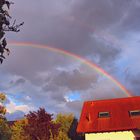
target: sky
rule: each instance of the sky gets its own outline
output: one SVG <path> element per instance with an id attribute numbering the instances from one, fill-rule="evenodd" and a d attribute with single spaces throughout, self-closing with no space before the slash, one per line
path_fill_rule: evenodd
<path id="1" fill-rule="evenodd" d="M 69 55 L 65 55 L 59 52 L 44 48 L 36 48 L 29 45 L 25 46 L 11 46 L 10 42 L 28 43 L 38 44 L 60 49 L 79 56 L 97 65 L 113 77 L 128 90 L 129 90 L 132 96 L 140 96 L 140 68 L 139 61 L 140 57 L 139 53 L 140 49 L 140 1 L 138 0 L 67 0 L 29 0 L 25 2 L 25 0 L 13 0 L 14 4 L 11 8 L 9 12 L 12 17 L 11 23 L 16 19 L 17 23 L 24 21 L 24 25 L 19 33 L 7 33 L 6 36 L 11 53 L 0 67 L 0 91 L 5 93 L 7 96 L 6 106 L 8 111 L 7 116 L 10 119 L 14 119 L 19 118 L 30 111 L 36 110 L 40 107 L 44 107 L 46 111 L 54 114 L 61 113 L 74 113 L 78 118 L 84 101 L 91 100 L 127 97 L 127 95 L 110 79 L 98 72 L 92 67 Z"/>

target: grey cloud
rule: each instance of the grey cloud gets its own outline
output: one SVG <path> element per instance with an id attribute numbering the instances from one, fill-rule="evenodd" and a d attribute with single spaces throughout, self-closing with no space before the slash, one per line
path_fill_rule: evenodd
<path id="1" fill-rule="evenodd" d="M 21 84 L 25 83 L 25 80 L 21 78 L 17 80 L 15 84 Z"/>
<path id="2" fill-rule="evenodd" d="M 14 15 L 21 19 L 21 16 L 25 21 L 25 25 L 19 35 L 10 35 L 9 37 L 11 40 L 31 42 L 46 44 L 59 48 L 62 48 L 68 51 L 85 56 L 92 55 L 94 58 L 94 54 L 98 55 L 100 59 L 100 63 L 103 64 L 105 63 L 107 65 L 109 61 L 113 63 L 115 56 L 117 56 L 119 52 L 118 49 L 111 48 L 109 49 L 103 44 L 90 37 L 92 33 L 98 32 L 98 29 L 103 30 L 110 27 L 114 23 L 121 17 L 121 13 L 123 13 L 125 2 L 120 5 L 118 1 L 109 2 L 111 1 L 101 1 L 97 0 L 91 1 L 92 0 L 86 1 L 84 0 L 75 2 L 73 1 L 69 2 L 68 0 L 60 0 L 59 2 L 55 0 L 53 1 L 47 1 L 43 0 L 42 2 L 34 1 L 30 0 L 28 5 L 23 1 L 17 1 L 15 2 L 17 5 L 14 10 L 15 10 Z M 106 59 L 103 58 L 106 57 Z"/>
<path id="3" fill-rule="evenodd" d="M 74 7 L 73 14 L 76 18 L 81 20 L 82 21 L 87 21 L 87 22 L 89 26 L 94 28 L 95 29 L 103 30 L 105 28 L 109 28 L 109 26 L 117 22 L 118 20 L 122 15 L 122 14 L 127 7 L 128 5 L 128 1 L 126 0 L 122 1 L 118 0 L 109 1 L 111 0 L 101 1 L 103 0 L 88 0 L 90 1 L 83 0 L 83 1 L 76 5 L 76 7 Z"/>
<path id="4" fill-rule="evenodd" d="M 61 53 L 57 53 L 50 51 L 46 49 L 36 49 L 20 47 L 21 48 L 14 48 L 12 49 L 13 53 L 10 57 L 9 55 L 7 62 L 3 64 L 3 66 L 1 69 L 2 71 L 9 72 L 14 75 L 19 75 L 20 77 L 24 77 L 25 79 L 30 80 L 35 83 L 38 83 L 38 79 L 37 74 L 41 72 L 45 72 L 54 71 L 58 66 L 61 67 L 66 66 L 66 67 L 74 63 L 73 61 L 73 59 L 69 56 L 62 55 Z M 77 62 L 74 62 L 77 63 L 78 61 L 77 59 Z"/>
<path id="5" fill-rule="evenodd" d="M 139 21 L 140 11 L 140 7 L 135 7 L 137 6 L 133 7 L 133 9 L 129 12 L 129 16 L 127 16 L 127 18 L 122 22 L 121 29 L 123 29 L 123 30 L 127 32 L 125 33 L 129 32 L 133 32 L 137 31 L 135 32 L 140 31 L 140 26 L 139 25 L 140 19 Z"/>
<path id="6" fill-rule="evenodd" d="M 59 76 L 54 79 L 53 83 L 57 83 L 55 84 L 59 86 L 65 85 L 71 90 L 84 90 L 90 88 L 91 85 L 94 81 L 95 83 L 97 79 L 96 75 L 92 74 L 94 75 L 89 75 L 85 73 L 83 73 L 77 70 L 74 70 L 76 71 L 72 71 L 74 72 L 72 73 L 63 72 L 58 75 Z"/>
<path id="7" fill-rule="evenodd" d="M 64 108 L 67 108 L 63 111 L 61 108 L 61 112 L 69 113 L 73 113 L 78 119 L 79 117 L 82 109 L 83 103 L 83 101 L 75 101 L 71 102 L 67 102 L 65 105 L 66 107 Z"/>
<path id="8" fill-rule="evenodd" d="M 65 85 L 56 85 L 54 84 L 56 83 L 52 82 L 49 87 L 53 84 L 57 87 L 53 88 L 53 86 L 51 91 L 51 87 L 49 91 L 48 92 L 47 88 L 43 91 L 42 89 L 41 91 L 39 86 L 35 86 L 31 84 L 28 85 L 24 84 L 20 87 L 20 91 L 22 89 L 24 92 L 25 93 L 21 95 L 21 93 L 15 88 L 12 89 L 13 95 L 17 96 L 16 95 L 16 92 L 17 94 L 21 98 L 16 99 L 19 103 L 23 103 L 28 105 L 29 106 L 33 106 L 36 108 L 41 107 L 45 107 L 47 111 L 51 112 L 52 113 L 64 112 L 68 113 L 72 112 L 73 113 L 78 117 L 84 100 L 92 100 L 104 98 L 110 98 L 121 97 L 123 96 L 122 92 L 119 91 L 121 90 L 116 89 L 116 86 L 112 84 L 109 80 L 101 80 L 101 81 L 94 83 L 90 88 L 84 89 L 81 91 L 78 90 L 79 94 L 81 94 L 82 99 L 81 101 L 67 102 L 66 101 L 64 97 L 66 96 L 68 92 L 73 92 L 73 91 L 69 89 L 67 84 Z M 26 96 L 30 96 L 31 100 L 26 100 Z M 10 92 L 11 93 L 10 95 L 12 96 L 12 93 Z M 93 85 L 96 84 L 96 86 Z"/>
<path id="9" fill-rule="evenodd" d="M 78 90 L 78 91 L 82 90 L 86 90 L 91 87 L 92 82 L 93 83 L 96 83 L 98 78 L 98 74 L 94 71 L 91 69 L 87 69 L 83 67 L 87 67 L 86 65 L 84 66 L 81 65 L 78 69 L 75 69 L 71 71 L 55 71 L 55 74 L 53 74 L 53 73 L 49 75 L 50 79 L 50 82 L 47 77 L 46 83 L 43 87 L 43 90 L 47 91 L 52 90 L 50 91 L 55 91 L 56 89 L 56 91 L 61 87 L 68 87 L 66 88 L 72 91 L 74 91 Z"/>
<path id="10" fill-rule="evenodd" d="M 25 79 L 21 78 L 20 78 L 15 81 L 12 80 L 10 83 L 12 86 L 17 86 L 21 84 L 23 84 L 27 81 Z"/>
<path id="11" fill-rule="evenodd" d="M 128 88 L 129 86 L 130 92 L 131 93 L 133 94 L 131 95 L 138 96 L 139 96 L 140 86 L 140 73 L 135 73 L 137 74 L 132 73 L 134 74 L 128 73 L 127 73 L 126 77 L 126 81 Z"/>
<path id="12" fill-rule="evenodd" d="M 27 4 L 22 0 L 15 0 L 15 5 L 11 7 L 13 16 L 21 21 L 25 20 L 25 24 L 18 34 L 9 34 L 8 38 L 13 41 L 32 42 L 41 44 L 45 44 L 71 52 L 93 61 L 97 58 L 99 59 L 97 62 L 101 67 L 113 72 L 117 73 L 115 65 L 116 62 L 120 56 L 120 53 L 123 53 L 119 45 L 113 46 L 111 41 L 104 39 L 105 34 L 102 34 L 102 32 L 114 33 L 114 37 L 119 36 L 127 29 L 130 30 L 135 28 L 134 25 L 138 28 L 138 19 L 135 18 L 138 16 L 139 9 L 137 6 L 136 10 L 134 4 L 130 6 L 133 2 L 128 0 L 108 0 L 104 1 L 100 0 L 79 0 L 75 1 L 63 0 L 42 0 L 41 2 L 37 0 L 29 0 Z M 17 101 L 33 105 L 36 107 L 44 106 L 47 111 L 58 112 L 73 112 L 78 115 L 79 111 L 80 111 L 84 100 L 100 99 L 120 97 L 124 97 L 124 94 L 110 82 L 106 81 L 106 80 L 99 82 L 99 74 L 91 68 L 86 68 L 89 66 L 80 64 L 79 61 L 70 57 L 60 54 L 52 52 L 46 49 L 42 49 L 26 47 L 22 47 L 11 47 L 11 54 L 3 64 L 0 70 L 1 72 L 1 87 L 7 92 L 16 96 L 16 94 L 21 95 L 21 98 Z M 66 102 L 65 97 L 67 93 L 75 91 L 75 90 L 81 94 L 82 101 Z M 5 85 L 11 81 L 16 83 L 13 87 L 9 88 L 3 86 L 2 82 L 3 80 Z M 133 83 L 137 83 L 133 85 L 134 89 L 138 89 L 139 83 L 135 77 L 133 80 L 129 79 Z M 21 77 L 24 79 L 15 79 L 10 75 L 16 75 L 17 77 Z M 30 96 L 31 100 L 26 100 L 26 96 Z M 2 77 L 3 72 L 9 76 Z M 46 75 L 39 76 L 40 73 L 45 73 Z M 125 12 L 127 16 L 124 18 Z M 129 21 L 133 19 L 133 23 Z M 73 70 L 69 70 L 71 66 Z M 19 87 L 17 86 L 21 83 Z M 79 63 L 79 65 L 75 64 Z"/>
<path id="13" fill-rule="evenodd" d="M 139 20 L 138 16 L 139 18 L 140 9 L 139 0 L 127 0 L 125 1 L 118 1 L 118 3 L 122 4 L 120 5 L 124 5 L 124 4 L 121 3 L 125 3 L 125 4 L 124 8 L 121 14 L 122 15 L 114 25 L 110 25 L 112 26 L 111 31 L 114 35 L 120 39 L 118 40 L 122 40 L 130 34 L 135 32 L 139 32 L 140 28 L 139 24 Z M 119 9 L 120 11 L 120 8 Z"/>
<path id="14" fill-rule="evenodd" d="M 6 117 L 8 121 L 12 121 L 15 120 L 13 121 L 18 120 L 24 118 L 25 113 L 21 111 L 16 111 L 13 113 L 6 113 Z"/>

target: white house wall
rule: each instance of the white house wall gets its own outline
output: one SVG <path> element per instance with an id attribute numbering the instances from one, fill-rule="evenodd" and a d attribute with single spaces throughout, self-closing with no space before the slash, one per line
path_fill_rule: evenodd
<path id="1" fill-rule="evenodd" d="M 130 131 L 121 131 L 119 132 L 111 132 L 107 133 L 109 132 L 103 133 L 95 133 L 85 134 L 85 140 L 135 140 L 135 137 L 140 137 L 140 131 L 134 131 L 136 132 L 132 131 L 134 132 Z"/>

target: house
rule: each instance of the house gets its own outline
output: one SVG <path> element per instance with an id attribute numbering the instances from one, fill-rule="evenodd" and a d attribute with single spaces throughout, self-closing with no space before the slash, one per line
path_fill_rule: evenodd
<path id="1" fill-rule="evenodd" d="M 89 101 L 88 101 L 84 103 L 81 115 L 77 129 L 78 134 L 79 133 L 84 133 L 85 135 L 85 139 L 88 140 L 140 140 L 140 97 L 130 97 L 126 98 L 122 98 L 105 100 Z"/>

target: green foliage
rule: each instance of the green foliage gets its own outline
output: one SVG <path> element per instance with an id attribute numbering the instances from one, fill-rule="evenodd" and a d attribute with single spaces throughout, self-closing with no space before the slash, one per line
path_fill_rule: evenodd
<path id="1" fill-rule="evenodd" d="M 72 140 L 85 140 L 84 135 L 82 134 L 78 134 L 76 131 L 78 124 L 78 120 L 75 118 L 74 118 L 70 129 L 69 132 L 69 136 L 71 139 Z"/>
<path id="2" fill-rule="evenodd" d="M 4 116 L 6 113 L 6 109 L 3 105 L 3 103 L 6 99 L 6 95 L 5 97 L 4 93 L 0 93 L 0 104 L 1 102 L 0 109 L 0 117 L 4 117 Z"/>
<path id="3" fill-rule="evenodd" d="M 5 101 L 6 97 L 4 93 L 0 93 L 0 98 L 1 102 Z"/>
<path id="4" fill-rule="evenodd" d="M 56 118 L 55 123 L 60 124 L 61 124 L 60 129 L 59 127 L 59 132 L 55 139 L 53 140 L 70 140 L 69 136 L 68 138 L 68 133 L 72 124 L 74 118 L 73 114 L 63 114 L 65 115 L 61 114 L 58 114 Z"/>
<path id="5" fill-rule="evenodd" d="M 11 140 L 30 140 L 28 135 L 26 134 L 25 133 L 24 128 L 28 123 L 26 119 L 21 119 L 23 120 L 16 121 L 12 127 L 11 126 L 12 135 Z"/>
<path id="6" fill-rule="evenodd" d="M 5 115 L 6 111 L 6 109 L 3 105 L 2 103 L 6 100 L 6 96 L 2 93 L 0 93 L 0 103 L 1 101 L 0 110 L 0 140 L 10 140 L 11 135 L 11 131 L 9 126 L 8 125 L 7 121 L 4 115 Z"/>
<path id="7" fill-rule="evenodd" d="M 0 118 L 0 140 L 10 140 L 11 135 L 11 131 L 9 126 L 8 125 L 6 120 L 2 118 Z"/>
<path id="8" fill-rule="evenodd" d="M 61 114 L 58 114 L 55 121 L 56 123 L 61 124 L 61 127 L 58 129 L 60 130 L 67 133 L 69 130 L 74 118 L 73 114 L 64 114 L 64 115 L 60 113 Z"/>
<path id="9" fill-rule="evenodd" d="M 76 132 L 77 123 L 78 123 L 73 114 L 61 114 L 61 113 L 57 115 L 55 120 L 52 119 L 53 115 L 46 112 L 45 109 L 41 108 L 37 111 L 31 112 L 25 116 L 26 118 L 22 120 L 17 121 L 9 128 L 8 124 L 5 118 L 6 109 L 2 104 L 6 98 L 6 96 L 2 93 L 0 93 L 0 103 L 1 101 L 0 110 L 0 140 L 83 140 L 82 137 L 79 137 Z"/>

